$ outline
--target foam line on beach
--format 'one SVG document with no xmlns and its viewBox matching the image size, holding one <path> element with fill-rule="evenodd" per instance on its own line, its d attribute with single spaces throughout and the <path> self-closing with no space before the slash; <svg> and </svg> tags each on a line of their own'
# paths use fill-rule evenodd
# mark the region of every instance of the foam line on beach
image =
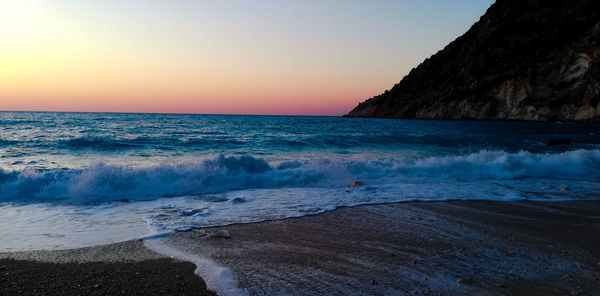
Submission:
<svg viewBox="0 0 600 296">
<path fill-rule="evenodd" d="M 207 258 L 194 254 L 187 253 L 169 246 L 159 239 L 144 239 L 144 245 L 150 249 L 156 252 L 175 259 L 191 262 L 196 265 L 195 273 L 203 279 L 210 290 L 222 296 L 244 296 L 249 295 L 247 291 L 242 290 L 237 287 L 237 283 L 235 279 L 232 271 L 219 265 L 215 262 Z"/>
</svg>

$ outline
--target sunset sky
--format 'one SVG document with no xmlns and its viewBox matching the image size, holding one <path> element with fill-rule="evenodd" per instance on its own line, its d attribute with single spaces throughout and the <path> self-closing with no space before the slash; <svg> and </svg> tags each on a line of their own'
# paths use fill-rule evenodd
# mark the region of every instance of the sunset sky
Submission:
<svg viewBox="0 0 600 296">
<path fill-rule="evenodd" d="M 466 31 L 489 7 L 491 0 L 401 0 L 379 1 L 327 0 L 277 1 L 125 0 L 0 0 L 0 110 L 200 113 L 341 115 L 353 108 L 358 102 L 387 90 L 423 60 Z"/>
</svg>

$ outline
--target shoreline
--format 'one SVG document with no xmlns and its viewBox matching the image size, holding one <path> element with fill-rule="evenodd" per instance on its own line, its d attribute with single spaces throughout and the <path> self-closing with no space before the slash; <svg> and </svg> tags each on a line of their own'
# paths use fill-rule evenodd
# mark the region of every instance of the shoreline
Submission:
<svg viewBox="0 0 600 296">
<path fill-rule="evenodd" d="M 593 295 L 600 282 L 600 201 L 522 201 L 504 202 L 482 201 L 446 201 L 442 202 L 412 202 L 342 207 L 319 214 L 301 217 L 199 229 L 178 233 L 155 240 L 179 254 L 202 256 L 231 271 L 238 287 L 253 295 L 276 294 L 301 294 L 305 295 L 332 294 L 384 295 L 388 294 L 443 295 L 481 294 L 486 295 L 545 295 L 550 294 Z M 99 294 L 118 291 L 117 287 L 133 282 L 142 288 L 137 291 L 149 296 L 160 291 L 153 283 L 163 286 L 171 292 L 186 295 L 187 288 L 194 287 L 194 293 L 208 293 L 200 277 L 194 276 L 194 264 L 168 258 L 147 248 L 147 242 L 131 241 L 122 243 L 71 250 L 0 253 L 0 291 L 9 296 L 19 291 L 26 295 L 38 295 L 62 283 L 73 282 L 72 290 L 63 290 L 61 295 L 74 295 L 80 293 Z M 197 265 L 196 274 L 216 272 Z M 42 274 L 48 281 L 36 281 Z"/>
</svg>

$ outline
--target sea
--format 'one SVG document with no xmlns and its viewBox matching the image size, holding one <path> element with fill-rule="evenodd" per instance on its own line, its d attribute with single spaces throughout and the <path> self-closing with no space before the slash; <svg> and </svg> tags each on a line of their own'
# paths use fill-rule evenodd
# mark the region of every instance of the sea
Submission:
<svg viewBox="0 0 600 296">
<path fill-rule="evenodd" d="M 164 236 L 196 228 L 313 215 L 341 207 L 409 201 L 438 202 L 453 200 L 486 200 L 503 202 L 524 200 L 541 201 L 590 200 L 600 199 L 600 125 L 527 122 L 412 120 L 331 117 L 150 114 L 17 112 L 0 112 L 0 251 L 45 250 L 64 249 Z M 569 138 L 571 145 L 547 146 L 548 141 Z"/>
</svg>

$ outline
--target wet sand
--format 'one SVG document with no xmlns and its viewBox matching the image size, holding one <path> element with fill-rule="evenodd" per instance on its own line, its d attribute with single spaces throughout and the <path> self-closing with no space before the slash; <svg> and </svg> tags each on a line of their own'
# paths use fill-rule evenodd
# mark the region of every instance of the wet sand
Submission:
<svg viewBox="0 0 600 296">
<path fill-rule="evenodd" d="M 244 224 L 182 233 L 166 238 L 164 243 L 188 253 L 201 254 L 232 270 L 240 287 L 255 295 L 501 295 L 600 295 L 600 201 L 578 202 L 510 202 L 456 201 L 452 202 L 405 203 L 345 208 L 315 216 L 251 224 Z"/>
<path fill-rule="evenodd" d="M 455 201 L 451 202 L 416 202 L 344 208 L 313 216 L 249 224 L 242 224 L 183 232 L 161 239 L 161 243 L 182 253 L 205 257 L 232 271 L 239 287 L 255 295 L 600 295 L 600 201 L 562 202 L 512 202 Z M 139 241 L 74 250 L 10 253 L 0 253 L 0 295 L 12 295 L 19 290 L 26 295 L 46 295 L 35 291 L 63 291 L 59 295 L 135 293 L 150 294 L 201 295 L 205 291 L 201 279 L 193 276 L 194 264 L 165 258 L 147 249 Z M 70 289 L 49 290 L 59 284 Z M 78 284 L 86 289 L 75 289 Z"/>
</svg>

